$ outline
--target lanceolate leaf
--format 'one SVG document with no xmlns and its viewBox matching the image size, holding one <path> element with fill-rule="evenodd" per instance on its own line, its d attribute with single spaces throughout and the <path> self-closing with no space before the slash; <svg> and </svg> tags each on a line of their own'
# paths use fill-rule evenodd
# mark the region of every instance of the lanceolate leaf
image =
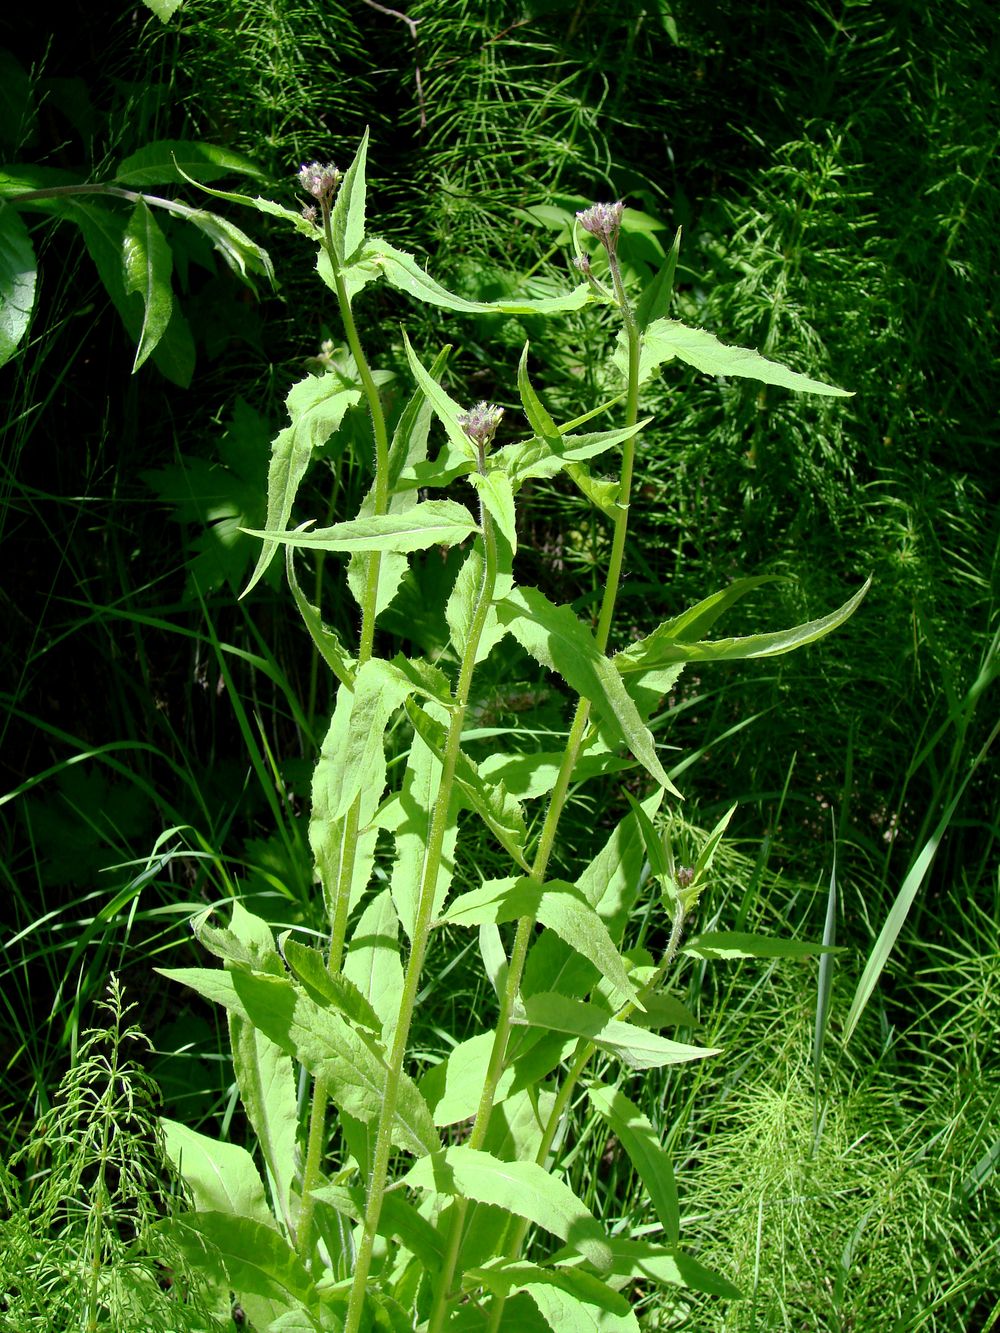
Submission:
<svg viewBox="0 0 1000 1333">
<path fill-rule="evenodd" d="M 28 329 L 35 296 L 36 276 L 36 263 L 33 249 L 27 228 L 13 207 L 0 202 L 0 367 L 10 359 Z"/>
<path fill-rule="evenodd" d="M 658 366 L 675 358 L 708 375 L 743 377 L 797 391 L 829 396 L 852 396 L 849 392 L 790 370 L 750 349 L 724 344 L 706 330 L 691 327 L 674 320 L 656 319 L 643 332 L 639 382 L 644 382 Z M 615 360 L 624 369 L 628 354 L 621 334 Z"/>
<path fill-rule="evenodd" d="M 539 992 L 524 1000 L 524 1021 L 532 1026 L 564 1033 L 591 1041 L 598 1047 L 616 1055 L 632 1068 L 647 1069 L 704 1058 L 720 1053 L 718 1049 L 695 1047 L 670 1041 L 655 1033 L 615 1019 L 605 1009 L 552 992 Z"/>
<path fill-rule="evenodd" d="M 516 1291 L 527 1291 L 552 1330 L 563 1333 L 639 1333 L 639 1325 L 625 1298 L 595 1276 L 580 1269 L 565 1267 L 545 1267 L 520 1261 L 502 1261 L 466 1271 L 464 1286 L 481 1285 L 503 1298 Z"/>
<path fill-rule="evenodd" d="M 543 887 L 526 877 L 488 882 L 481 888 L 462 895 L 450 903 L 443 920 L 455 924 L 476 926 L 491 922 L 498 924 L 528 916 L 534 917 L 592 963 L 621 994 L 623 1003 L 636 998 L 637 992 L 627 973 L 622 959 L 600 917 L 575 886 L 560 880 L 549 880 Z"/>
<path fill-rule="evenodd" d="M 185 215 L 187 221 L 205 234 L 222 256 L 227 264 L 252 290 L 256 291 L 252 276 L 255 272 L 267 278 L 272 287 L 276 285 L 272 263 L 267 252 L 231 222 L 207 211 L 197 210 Z"/>
<path fill-rule="evenodd" d="M 294 548 L 289 545 L 286 549 L 286 576 L 297 607 L 316 648 L 339 682 L 351 686 L 354 678 L 354 663 L 347 653 L 336 631 L 325 624 L 319 610 L 309 602 L 298 583 L 294 568 Z"/>
<path fill-rule="evenodd" d="M 668 1241 L 675 1244 L 680 1240 L 680 1217 L 678 1197 L 670 1155 L 664 1148 L 648 1117 L 621 1092 L 612 1087 L 596 1084 L 588 1088 L 588 1096 L 592 1105 L 607 1121 L 613 1133 L 628 1155 L 638 1179 L 646 1189 Z"/>
<path fill-rule="evenodd" d="M 377 1033 L 381 1031 L 381 1021 L 367 999 L 352 981 L 342 974 L 334 974 L 329 971 L 326 961 L 320 951 L 291 938 L 289 932 L 284 932 L 280 940 L 283 953 L 290 969 L 312 999 L 322 1007 L 332 1006 L 343 1013 L 355 1023 Z"/>
<path fill-rule="evenodd" d="M 296 1145 L 298 1121 L 296 1082 L 290 1057 L 250 1022 L 231 1012 L 228 1016 L 234 1071 L 242 1103 L 260 1147 L 271 1183 L 275 1209 L 280 1214 L 288 1234 L 293 1232 L 293 1192 L 296 1176 Z"/>
<path fill-rule="evenodd" d="M 672 296 L 681 240 L 681 228 L 678 226 L 671 249 L 664 263 L 649 286 L 642 293 L 636 311 L 636 321 L 643 332 L 654 321 L 668 314 Z"/>
<path fill-rule="evenodd" d="M 706 959 L 762 958 L 781 959 L 799 959 L 826 954 L 843 952 L 842 948 L 803 941 L 781 939 L 741 932 L 704 932 L 688 942 L 681 951 L 691 956 Z"/>
<path fill-rule="evenodd" d="M 605 1269 L 611 1260 L 608 1241 L 596 1219 L 563 1181 L 552 1176 L 534 1162 L 503 1162 L 487 1153 L 458 1145 L 433 1154 L 417 1162 L 403 1178 L 409 1186 L 496 1205 L 541 1227 L 566 1241 L 600 1270 Z"/>
<path fill-rule="evenodd" d="M 264 174 L 252 161 L 235 151 L 212 144 L 193 141 L 162 140 L 150 143 L 123 159 L 118 168 L 114 180 L 117 185 L 134 190 L 144 190 L 151 186 L 181 183 L 186 180 L 202 183 L 233 174 L 239 174 L 263 178 Z"/>
<path fill-rule="evenodd" d="M 651 734 L 644 724 L 610 660 L 601 653 L 593 637 L 568 607 L 556 607 L 535 588 L 520 588 L 512 591 L 496 608 L 500 622 L 506 625 L 525 649 L 543 665 L 559 673 L 571 688 L 594 705 L 617 740 L 627 746 L 659 784 L 679 796 L 659 761 Z"/>
<path fill-rule="evenodd" d="M 366 162 L 369 134 L 366 129 L 354 159 L 346 172 L 336 195 L 331 221 L 334 248 L 339 262 L 343 264 L 349 261 L 364 241 L 366 196 Z"/>
<path fill-rule="evenodd" d="M 485 1032 L 461 1042 L 450 1051 L 446 1059 L 431 1067 L 420 1081 L 420 1091 L 431 1108 L 436 1125 L 444 1126 L 461 1122 L 476 1114 L 486 1079 L 494 1042 L 494 1033 Z M 502 1102 L 513 1081 L 513 1069 L 507 1069 L 501 1077 L 495 1098 L 496 1103 Z"/>
<path fill-rule="evenodd" d="M 870 577 L 856 594 L 837 610 L 825 616 L 787 630 L 737 638 L 700 642 L 676 638 L 672 622 L 668 622 L 643 639 L 616 655 L 613 661 L 619 672 L 646 671 L 676 662 L 737 660 L 781 655 L 820 639 L 845 622 L 859 606 L 871 584 Z"/>
<path fill-rule="evenodd" d="M 293 546 L 342 552 L 382 550 L 404 552 L 426 549 L 434 545 L 451 546 L 461 542 L 478 530 L 478 525 L 465 507 L 450 500 L 422 502 L 401 514 L 388 514 L 343 522 L 324 529 L 288 532 L 269 529 L 265 531 L 245 530 L 269 543 L 282 543 Z"/>
<path fill-rule="evenodd" d="M 126 294 L 139 294 L 143 303 L 144 314 L 132 373 L 139 369 L 163 337 L 172 314 L 173 298 L 171 284 L 172 252 L 151 211 L 141 198 L 136 205 L 125 232 L 123 247 L 123 268 Z"/>
<path fill-rule="evenodd" d="M 609 1275 L 621 1279 L 631 1279 L 669 1287 L 678 1286 L 728 1299 L 742 1299 L 742 1292 L 726 1279 L 713 1272 L 676 1247 L 667 1247 L 640 1240 L 632 1240 L 616 1237 L 609 1240 L 613 1260 Z M 565 1257 L 561 1252 L 552 1259 L 559 1260 Z"/>
<path fill-rule="evenodd" d="M 371 658 L 358 670 L 354 684 L 354 698 L 345 749 L 342 756 L 343 768 L 342 784 L 339 803 L 334 813 L 335 819 L 344 816 L 361 790 L 375 790 L 380 799 L 385 783 L 386 764 L 384 752 L 384 733 L 392 714 L 413 691 L 415 685 L 397 666 L 378 658 Z"/>
<path fill-rule="evenodd" d="M 383 1044 L 388 1049 L 391 1045 L 397 1022 L 404 981 L 403 969 L 398 946 L 398 920 L 390 891 L 385 888 L 367 904 L 354 930 L 343 972 L 369 1002 L 380 1020 Z"/>
<path fill-rule="evenodd" d="M 517 542 L 514 501 L 511 480 L 505 473 L 497 468 L 493 468 L 484 476 L 477 472 L 471 473 L 469 480 L 476 490 L 485 509 L 493 519 L 511 549 L 511 554 L 516 553 Z"/>
</svg>

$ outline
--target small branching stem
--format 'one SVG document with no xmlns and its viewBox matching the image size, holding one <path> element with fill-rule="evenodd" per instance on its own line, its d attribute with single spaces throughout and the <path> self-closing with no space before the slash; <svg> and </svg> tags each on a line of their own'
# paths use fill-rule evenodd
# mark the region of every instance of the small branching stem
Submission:
<svg viewBox="0 0 1000 1333">
<path fill-rule="evenodd" d="M 344 1333 L 358 1333 L 361 1324 L 367 1282 L 380 1214 L 386 1189 L 394 1119 L 403 1064 L 420 982 L 420 975 L 431 930 L 434 903 L 465 714 L 469 698 L 478 649 L 494 594 L 498 564 L 495 536 L 490 515 L 480 506 L 481 522 L 485 560 L 483 574 L 464 650 L 442 762 L 442 767 L 425 856 L 412 939 L 395 1035 L 388 1063 L 384 1098 L 379 1120 L 362 1237 L 358 1249 Z"/>
<path fill-rule="evenodd" d="M 487 1136 L 500 1080 L 504 1071 L 516 1000 L 537 919 L 531 914 L 518 921 L 484 1086 L 468 1147 L 481 1150 Z M 558 828 L 590 718 L 590 701 L 579 699 L 558 774 L 549 802 L 532 867 L 531 879 L 543 885 Z M 622 569 L 635 453 L 635 436 L 623 443 L 618 500 L 608 572 L 595 636 L 599 649 L 606 652 Z M 445 1323 L 464 1230 L 468 1202 L 458 1197 L 452 1209 L 443 1265 L 428 1325 L 428 1333 L 441 1333 Z M 627 299 L 615 253 L 608 253 L 615 296 L 623 320 L 628 346 L 628 379 L 625 426 L 634 426 L 638 418 L 640 332 Z M 502 1311 L 503 1301 L 498 1299 L 494 1304 Z"/>
</svg>

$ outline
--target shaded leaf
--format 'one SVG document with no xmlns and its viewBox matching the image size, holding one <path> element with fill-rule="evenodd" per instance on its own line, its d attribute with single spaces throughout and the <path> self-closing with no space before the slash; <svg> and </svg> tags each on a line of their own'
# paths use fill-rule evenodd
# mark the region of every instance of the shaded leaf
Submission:
<svg viewBox="0 0 1000 1333">
<path fill-rule="evenodd" d="M 653 1032 L 613 1018 L 605 1009 L 553 992 L 539 992 L 524 1000 L 524 1017 L 514 1019 L 542 1029 L 560 1032 L 590 1041 L 596 1046 L 617 1056 L 633 1069 L 647 1069 L 704 1058 L 720 1053 L 720 1049 L 696 1047 L 670 1041 Z"/>
<path fill-rule="evenodd" d="M 171 286 L 172 252 L 149 207 L 141 198 L 134 208 L 124 235 L 122 257 L 126 295 L 139 294 L 142 300 L 144 311 L 133 368 L 134 374 L 150 355 L 165 333 L 171 317 L 173 306 L 173 295 Z"/>
<path fill-rule="evenodd" d="M 37 272 L 34 252 L 27 228 L 14 208 L 0 201 L 0 367 L 10 359 L 28 330 L 34 304 Z"/>
</svg>

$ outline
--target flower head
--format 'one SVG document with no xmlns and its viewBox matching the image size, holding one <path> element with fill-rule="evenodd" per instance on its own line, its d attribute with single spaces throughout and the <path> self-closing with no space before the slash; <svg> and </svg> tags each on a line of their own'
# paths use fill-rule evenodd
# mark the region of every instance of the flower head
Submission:
<svg viewBox="0 0 1000 1333">
<path fill-rule="evenodd" d="M 458 422 L 467 435 L 482 452 L 492 440 L 504 414 L 504 408 L 482 401 L 472 408 L 458 417 Z"/>
<path fill-rule="evenodd" d="M 303 164 L 298 173 L 298 180 L 303 189 L 317 200 L 328 205 L 332 202 L 341 181 L 341 174 L 334 165 L 313 162 L 308 164 Z"/>
<path fill-rule="evenodd" d="M 609 252 L 614 254 L 624 209 L 624 202 L 618 201 L 612 204 L 596 204 L 587 209 L 577 213 L 577 220 L 584 230 L 597 237 Z"/>
</svg>

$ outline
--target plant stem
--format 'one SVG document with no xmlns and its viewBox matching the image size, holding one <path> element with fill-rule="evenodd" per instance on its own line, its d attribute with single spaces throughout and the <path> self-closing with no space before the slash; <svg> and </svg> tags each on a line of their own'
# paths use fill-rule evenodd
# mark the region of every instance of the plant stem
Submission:
<svg viewBox="0 0 1000 1333">
<path fill-rule="evenodd" d="M 442 763 L 442 768 L 425 855 L 410 954 L 408 960 L 396 1031 L 389 1058 L 383 1104 L 379 1120 L 362 1237 L 356 1257 L 354 1279 L 343 1333 L 358 1333 L 363 1312 L 367 1280 L 386 1186 L 394 1117 L 404 1058 L 432 923 L 431 919 L 463 726 L 479 645 L 493 599 L 497 573 L 497 548 L 490 515 L 480 505 L 485 560 L 482 579 L 464 651 Z"/>
<path fill-rule="evenodd" d="M 481 1149 L 487 1136 L 498 1087 L 504 1071 L 515 1005 L 536 923 L 534 914 L 519 919 L 507 972 L 488 1068 L 474 1125 L 468 1141 L 469 1148 Z M 590 701 L 582 698 L 578 702 L 555 784 L 551 793 L 530 876 L 538 884 L 543 885 L 561 817 L 590 718 Z M 619 491 L 609 567 L 595 637 L 600 651 L 606 651 L 622 569 L 635 453 L 635 436 L 623 443 Z M 428 1324 L 428 1333 L 441 1333 L 448 1310 L 448 1294 L 455 1275 L 468 1203 L 459 1197 L 454 1202 L 440 1280 Z M 628 341 L 628 380 L 625 426 L 634 426 L 638 418 L 640 332 L 626 297 L 616 256 L 609 252 L 612 278 Z"/>
<path fill-rule="evenodd" d="M 389 447 L 387 427 L 378 389 L 361 345 L 346 285 L 339 266 L 333 241 L 330 202 L 324 199 L 322 207 L 324 243 L 334 276 L 339 310 L 349 347 L 355 361 L 371 414 L 375 448 L 374 515 L 387 513 L 389 497 L 388 458 Z M 328 1087 L 324 1078 L 317 1078 L 314 1087 L 302 1184 L 302 1204 L 296 1242 L 300 1258 L 307 1264 L 311 1253 L 315 1205 L 313 1191 L 322 1179 Z M 361 798 L 360 793 L 346 814 L 342 836 L 328 964 L 330 973 L 340 972 L 344 953 L 360 820 Z M 381 552 L 369 553 L 362 607 L 362 620 L 357 662 L 359 668 L 372 657 L 381 561 Z"/>
</svg>

